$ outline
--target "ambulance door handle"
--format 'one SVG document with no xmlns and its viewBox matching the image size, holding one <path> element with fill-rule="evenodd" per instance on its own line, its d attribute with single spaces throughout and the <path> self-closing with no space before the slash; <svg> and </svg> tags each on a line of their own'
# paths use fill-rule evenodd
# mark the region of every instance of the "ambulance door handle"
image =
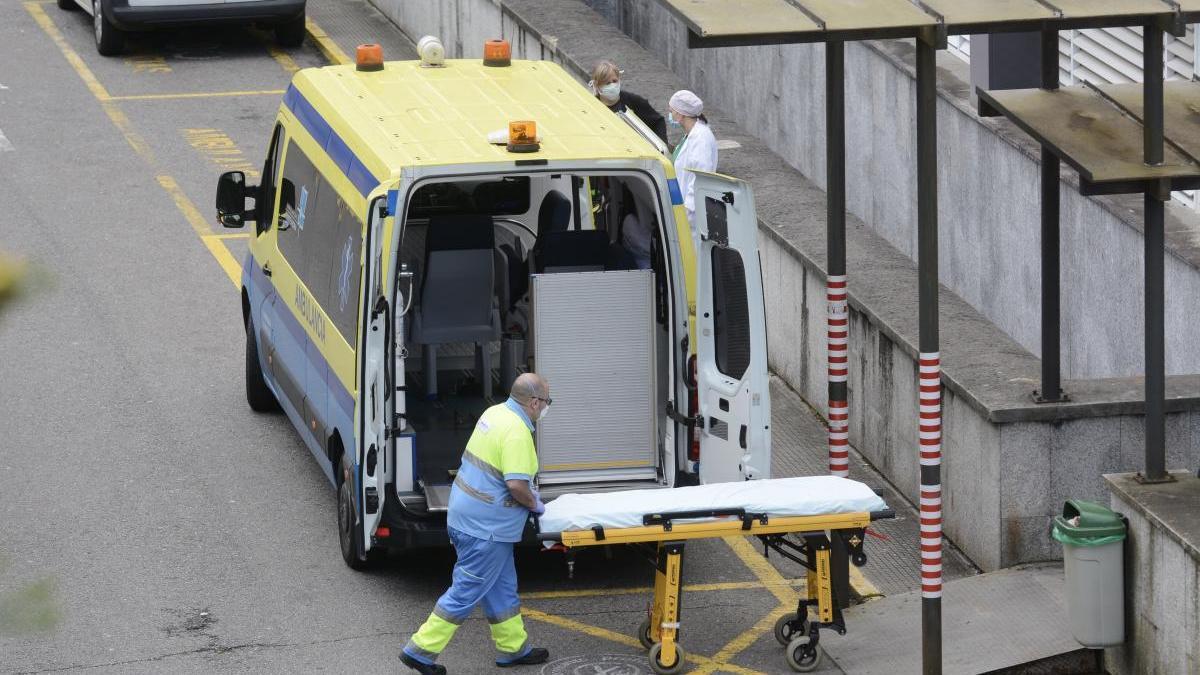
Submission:
<svg viewBox="0 0 1200 675">
<path fill-rule="evenodd" d="M 269 263 L 264 263 L 262 267 L 262 271 L 265 276 L 270 277 L 272 276 L 272 271 L 270 267 Z"/>
</svg>

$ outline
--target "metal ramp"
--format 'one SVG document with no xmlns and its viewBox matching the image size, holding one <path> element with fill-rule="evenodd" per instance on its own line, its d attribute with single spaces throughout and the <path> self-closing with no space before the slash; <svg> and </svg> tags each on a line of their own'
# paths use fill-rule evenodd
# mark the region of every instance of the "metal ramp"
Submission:
<svg viewBox="0 0 1200 675">
<path fill-rule="evenodd" d="M 1052 662 L 1055 673 L 1100 673 L 1094 653 L 1080 646 L 1068 631 L 1062 565 L 1050 564 L 1015 568 L 953 580 L 944 584 L 943 623 L 943 673 L 968 675 L 1010 671 L 1030 664 Z M 910 673 L 921 673 L 921 592 L 913 591 L 876 600 L 845 610 L 845 617 L 852 629 L 843 637 L 831 633 L 820 645 L 843 672 L 856 675 Z"/>
</svg>

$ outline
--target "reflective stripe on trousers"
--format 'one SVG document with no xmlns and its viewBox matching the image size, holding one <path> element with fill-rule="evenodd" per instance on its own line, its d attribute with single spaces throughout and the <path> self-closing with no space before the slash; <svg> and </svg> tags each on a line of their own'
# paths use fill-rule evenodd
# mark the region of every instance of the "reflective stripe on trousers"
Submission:
<svg viewBox="0 0 1200 675">
<path fill-rule="evenodd" d="M 485 541 L 450 528 L 449 535 L 458 557 L 453 573 L 451 587 L 439 598 L 433 612 L 404 648 L 409 656 L 426 663 L 433 663 L 447 645 L 463 621 L 468 618 L 477 605 L 482 604 L 499 655 L 498 662 L 506 662 L 518 659 L 528 653 L 527 637 L 520 611 L 512 543 Z"/>
</svg>

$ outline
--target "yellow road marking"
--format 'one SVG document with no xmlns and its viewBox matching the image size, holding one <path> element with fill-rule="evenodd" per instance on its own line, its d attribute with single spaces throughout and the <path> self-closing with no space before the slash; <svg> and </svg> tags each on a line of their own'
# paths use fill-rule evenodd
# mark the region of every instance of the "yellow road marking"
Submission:
<svg viewBox="0 0 1200 675">
<path fill-rule="evenodd" d="M 202 236 L 202 241 L 229 277 L 235 288 L 240 289 L 242 268 L 222 240 L 220 235 Z"/>
<path fill-rule="evenodd" d="M 145 54 L 143 55 L 135 55 L 129 56 L 124 59 L 125 63 L 132 68 L 135 73 L 169 73 L 173 71 L 162 55 Z"/>
<path fill-rule="evenodd" d="M 852 588 L 859 597 L 865 600 L 871 598 L 882 597 L 883 593 L 871 582 L 867 578 L 859 568 L 852 564 L 849 564 L 849 582 Z"/>
<path fill-rule="evenodd" d="M 765 633 L 772 630 L 776 621 L 783 616 L 795 610 L 785 605 L 780 605 L 773 611 L 762 618 L 753 626 L 722 647 L 712 658 L 712 663 L 703 666 L 695 671 L 697 675 L 717 672 L 722 667 L 718 664 L 724 663 L 738 655 L 756 641 Z"/>
<path fill-rule="evenodd" d="M 562 599 L 597 597 L 617 595 L 634 595 L 650 593 L 654 590 L 650 587 L 628 587 L 608 589 L 586 589 L 522 593 L 521 598 L 527 600 Z M 766 585 L 760 582 L 746 581 L 748 582 L 727 582 L 703 584 L 691 584 L 684 586 L 683 591 L 687 593 L 696 592 L 711 592 L 729 590 L 744 590 L 765 589 Z M 794 587 L 804 583 L 805 579 L 793 579 L 784 581 L 790 587 Z"/>
<path fill-rule="evenodd" d="M 255 166 L 245 155 L 232 138 L 222 131 L 214 128 L 186 128 L 181 130 L 184 137 L 192 147 L 205 156 L 214 164 L 225 171 L 242 171 L 249 178 L 256 178 L 260 177 L 260 172 Z"/>
<path fill-rule="evenodd" d="M 183 214 L 197 234 L 201 237 L 212 234 L 208 221 L 202 216 L 197 208 L 186 195 L 174 179 L 170 176 L 163 174 L 157 176 L 157 180 L 160 185 L 172 198 L 180 212 Z"/>
<path fill-rule="evenodd" d="M 354 62 L 328 35 L 311 17 L 306 17 L 306 29 L 309 36 L 328 61 L 336 65 L 350 64 Z"/>
<path fill-rule="evenodd" d="M 229 97 L 258 96 L 264 95 L 277 96 L 284 94 L 286 90 L 248 90 L 243 91 L 197 92 L 179 93 L 130 95 L 110 96 L 108 100 L 115 101 L 166 100 L 214 98 Z"/>
<path fill-rule="evenodd" d="M 250 233 L 221 233 L 217 234 L 207 235 L 213 238 L 222 240 L 239 239 L 250 239 Z"/>
<path fill-rule="evenodd" d="M 296 61 L 286 52 L 282 50 L 277 46 L 272 43 L 268 42 L 267 47 L 268 52 L 273 59 L 289 74 L 293 74 L 301 68 Z"/>
<path fill-rule="evenodd" d="M 71 66 L 79 75 L 98 100 L 107 101 L 110 97 L 107 91 L 75 51 L 70 46 L 44 10 L 39 2 L 27 1 L 24 5 L 33 18 L 48 35 L 64 55 Z"/>
<path fill-rule="evenodd" d="M 723 539 L 738 557 L 777 599 L 782 604 L 794 603 L 798 600 L 791 590 L 787 581 L 771 563 L 755 549 L 745 537 L 727 537 Z"/>
<path fill-rule="evenodd" d="M 607 629 L 580 622 L 572 619 L 524 607 L 521 609 L 523 617 L 527 618 L 613 642 L 634 648 L 640 651 L 644 649 L 637 638 Z M 686 659 L 702 666 L 713 665 L 715 670 L 719 670 L 750 675 L 760 672 L 732 664 L 724 663 L 716 663 L 713 659 L 699 655 L 687 653 Z"/>
</svg>

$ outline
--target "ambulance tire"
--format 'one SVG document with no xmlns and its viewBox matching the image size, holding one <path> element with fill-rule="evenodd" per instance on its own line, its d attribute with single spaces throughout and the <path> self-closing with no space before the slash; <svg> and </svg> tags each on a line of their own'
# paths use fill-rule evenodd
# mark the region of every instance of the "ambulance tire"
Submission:
<svg viewBox="0 0 1200 675">
<path fill-rule="evenodd" d="M 93 14 L 93 30 L 97 51 L 104 56 L 116 56 L 122 53 L 125 41 L 124 33 L 115 27 L 104 14 L 102 0 L 92 0 Z"/>
<path fill-rule="evenodd" d="M 251 409 L 257 412 L 274 412 L 280 409 L 278 401 L 266 382 L 262 370 L 253 323 L 248 319 L 246 329 L 247 340 L 245 368 L 245 380 L 247 401 Z"/>
<path fill-rule="evenodd" d="M 364 553 L 365 547 L 362 536 L 362 529 L 356 522 L 356 510 L 353 492 L 353 481 L 351 473 L 351 463 L 343 453 L 338 484 L 337 499 L 339 544 L 343 560 L 347 566 L 354 570 L 359 571 L 370 569 L 378 559 L 374 552 Z"/>
<path fill-rule="evenodd" d="M 306 28 L 305 15 L 302 13 L 299 17 L 286 21 L 275 26 L 274 30 L 275 36 L 275 40 L 279 46 L 290 48 L 300 47 L 303 43 L 306 33 Z"/>
</svg>

